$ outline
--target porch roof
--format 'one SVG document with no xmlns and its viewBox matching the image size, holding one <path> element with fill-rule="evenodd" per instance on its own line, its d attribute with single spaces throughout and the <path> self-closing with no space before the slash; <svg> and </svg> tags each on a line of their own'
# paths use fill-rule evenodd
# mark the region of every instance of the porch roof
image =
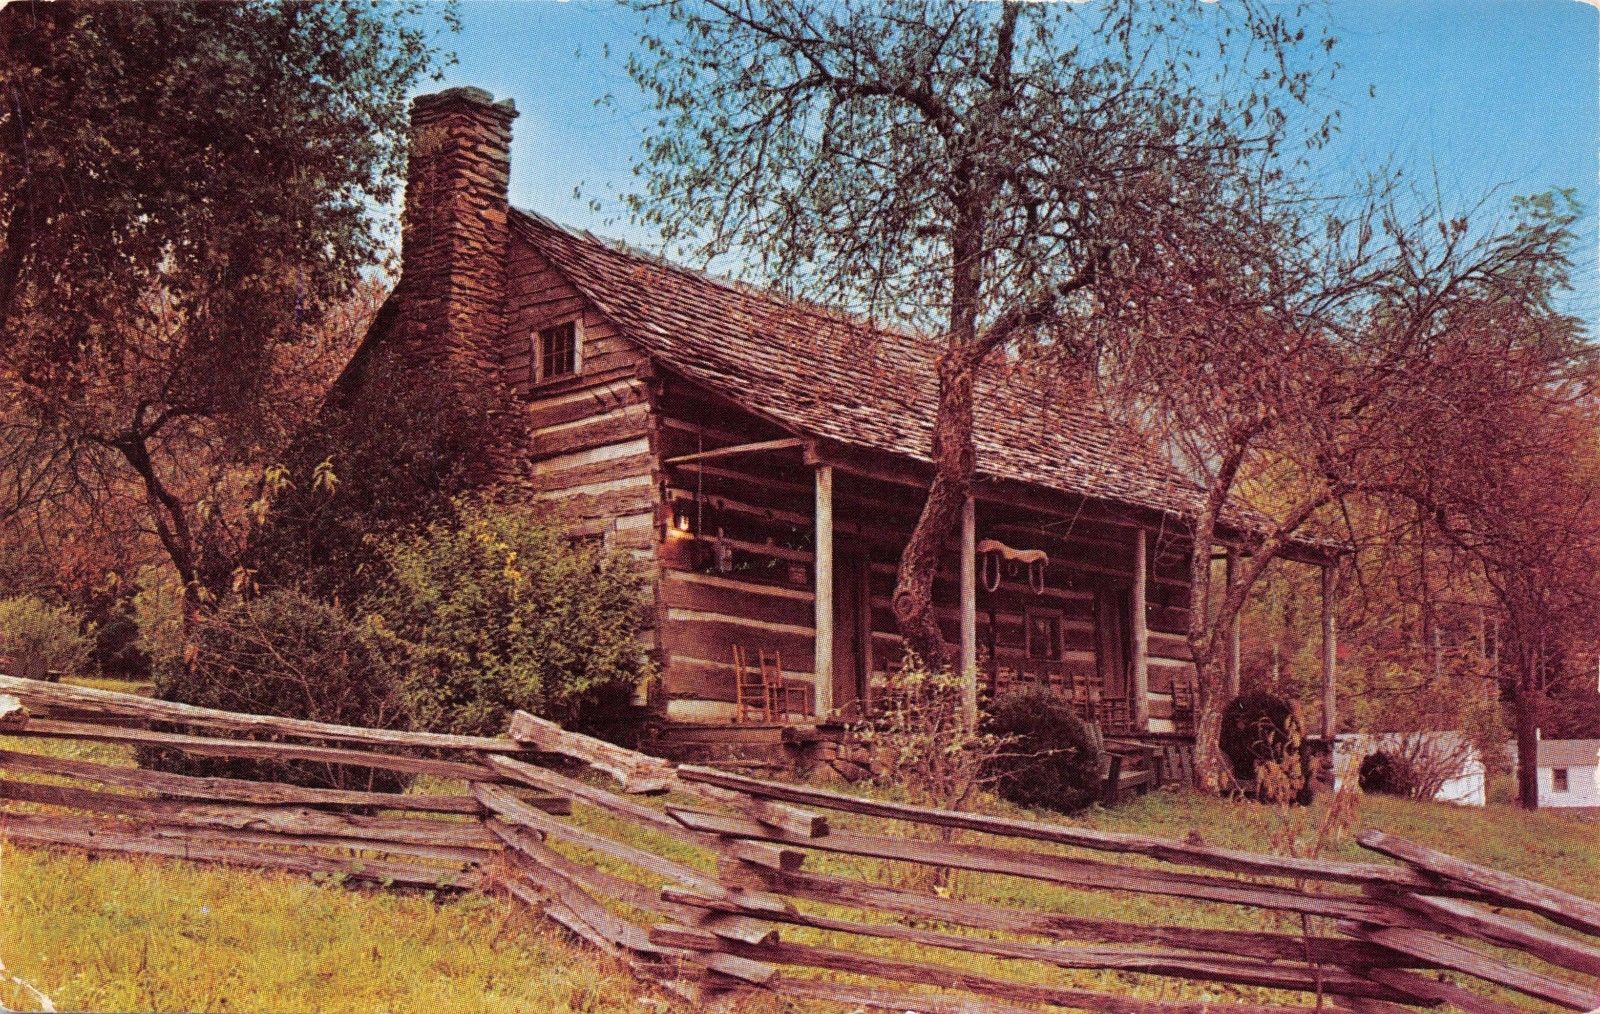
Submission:
<svg viewBox="0 0 1600 1014">
<path fill-rule="evenodd" d="M 668 367 L 793 433 L 927 463 L 936 407 L 936 346 L 923 337 L 870 325 L 839 313 L 685 268 L 528 212 L 514 209 L 511 225 L 610 321 Z M 975 437 L 979 477 L 1023 482 L 1050 490 L 1183 517 L 1193 516 L 1202 502 L 1203 491 L 1128 428 L 1116 425 L 1084 390 L 1031 370 L 1000 364 L 981 373 L 976 390 Z M 1248 511 L 1232 511 L 1226 521 L 1233 527 L 1249 528 Z"/>
</svg>

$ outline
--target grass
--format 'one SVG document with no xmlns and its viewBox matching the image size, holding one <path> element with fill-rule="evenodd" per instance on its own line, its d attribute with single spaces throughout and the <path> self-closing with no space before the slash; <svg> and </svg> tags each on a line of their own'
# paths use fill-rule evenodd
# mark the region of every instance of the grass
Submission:
<svg viewBox="0 0 1600 1014">
<path fill-rule="evenodd" d="M 0 958 L 6 970 L 50 995 L 59 1009 L 321 1011 L 666 1011 L 682 1006 L 640 986 L 627 972 L 503 897 L 449 897 L 354 890 L 295 877 L 149 860 L 90 859 L 66 852 L 4 848 L 0 850 Z M 1600 897 L 1600 846 L 1594 826 L 1547 812 L 1528 814 L 1506 806 L 1471 809 L 1367 796 L 1361 803 L 1359 822 L 1590 897 Z M 1093 810 L 1068 823 L 1181 838 L 1197 835 L 1209 843 L 1264 851 L 1290 833 L 1309 834 L 1326 813 L 1325 805 L 1287 811 L 1163 790 L 1112 811 Z M 958 874 L 951 889 L 963 897 L 1115 919 L 1201 926 L 1297 930 L 1296 922 L 1226 906 L 1208 906 L 1155 897 L 1076 891 L 1012 878 Z M 1190 985 L 1149 976 L 1029 969 L 1041 981 L 1160 999 L 1283 1000 L 1285 995 L 1246 987 Z M 902 959 L 936 960 L 972 971 L 1014 978 L 1021 970 L 985 956 L 922 951 L 908 944 L 785 927 L 785 940 L 849 946 Z M 709 860 L 678 843 L 630 828 L 581 806 L 575 819 L 706 869 Z M 908 871 L 904 865 L 815 854 L 806 869 L 872 879 Z M 56 742 L 55 750 L 110 763 L 128 763 L 126 751 L 114 745 Z M 562 846 L 563 851 L 619 873 L 649 879 L 617 862 Z M 888 917 L 805 903 L 806 910 L 859 921 Z M 835 823 L 888 834 L 907 831 L 888 822 L 837 819 Z M 0 1005 L 26 1008 L 23 992 L 0 976 Z M 1324 854 L 1373 860 L 1347 836 Z M 747 1005 L 753 1014 L 781 1011 L 784 1004 L 766 998 Z"/>
<path fill-rule="evenodd" d="M 0 817 L 0 1009 L 36 1010 L 38 1001 L 10 975 L 49 996 L 58 1010 L 316 1012 L 624 1012 L 642 1014 L 670 1009 L 654 991 L 644 988 L 621 966 L 571 941 L 562 930 L 502 897 L 357 890 L 287 874 L 231 869 L 155 859 L 90 858 L 77 853 L 9 847 Z M 131 750 L 119 744 L 0 736 L 0 749 L 29 750 L 108 764 L 131 765 Z M 126 692 L 135 688 L 116 681 L 72 681 Z M 440 784 L 415 785 L 415 791 L 439 791 Z"/>
</svg>

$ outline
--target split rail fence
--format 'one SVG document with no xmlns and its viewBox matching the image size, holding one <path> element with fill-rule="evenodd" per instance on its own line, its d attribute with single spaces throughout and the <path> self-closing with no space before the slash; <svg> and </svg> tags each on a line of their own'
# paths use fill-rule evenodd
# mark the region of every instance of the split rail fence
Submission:
<svg viewBox="0 0 1600 1014">
<path fill-rule="evenodd" d="M 363 728 L 199 708 L 113 692 L 0 676 L 0 736 L 146 745 L 195 755 L 294 761 L 433 777 L 452 792 L 370 792 L 169 773 L 0 748 L 0 838 L 8 844 L 163 857 L 336 876 L 387 886 L 502 890 L 628 966 L 637 976 L 702 1006 L 759 990 L 806 1002 L 918 1012 L 1012 1012 L 1057 1007 L 1119 1012 L 1292 1012 L 1330 1006 L 1362 1012 L 1450 1006 L 1475 1013 L 1534 1007 L 1589 1012 L 1600 1005 L 1600 904 L 1376 831 L 1358 841 L 1392 862 L 1305 860 L 1165 839 L 912 806 L 662 761 L 517 713 L 504 737 L 475 737 Z M 1280 914 L 1263 929 L 1197 928 L 1194 917 L 1161 926 L 960 896 L 936 886 L 954 871 L 1045 883 L 1030 900 L 1086 892 L 1167 896 L 1200 913 L 1242 908 Z M 1176 981 L 1258 987 L 1249 1003 L 1177 998 Z M 882 876 L 916 867 L 932 877 Z"/>
</svg>

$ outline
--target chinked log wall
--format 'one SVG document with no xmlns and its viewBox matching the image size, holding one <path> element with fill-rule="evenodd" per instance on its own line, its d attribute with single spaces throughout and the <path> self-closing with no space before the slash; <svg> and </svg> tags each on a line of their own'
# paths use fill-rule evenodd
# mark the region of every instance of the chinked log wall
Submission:
<svg viewBox="0 0 1600 1014">
<path fill-rule="evenodd" d="M 668 694 L 687 717 L 724 717 L 714 703 L 733 701 L 732 643 L 779 650 L 791 682 L 810 690 L 813 670 L 813 480 L 797 449 L 683 464 L 665 471 L 664 510 L 690 527 L 690 533 L 669 532 L 658 552 Z M 979 531 L 1014 545 L 1047 550 L 1051 560 L 1043 594 L 1035 594 L 1021 575 L 1006 579 L 996 593 L 979 592 L 978 645 L 993 644 L 999 665 L 1016 669 L 1027 663 L 1024 627 L 1027 608 L 1047 609 L 1061 616 L 1063 649 L 1058 667 L 1097 680 L 1093 586 L 1102 581 L 1127 586 L 1134 579 L 1134 529 L 1094 516 L 1089 509 L 1057 517 L 980 501 Z M 902 651 L 891 605 L 897 559 L 916 520 L 917 499 L 891 483 L 840 472 L 834 479 L 835 570 L 850 556 L 868 561 L 872 673 L 882 674 L 900 662 Z M 1148 603 L 1149 705 L 1154 731 L 1170 731 L 1173 679 L 1194 679 L 1186 635 L 1188 619 L 1187 545 L 1168 537 L 1152 538 Z M 747 445 L 783 436 L 783 431 L 684 382 L 663 378 L 658 443 L 666 460 L 721 446 Z M 959 644 L 958 545 L 950 543 L 935 585 L 935 600 L 947 643 Z M 702 526 L 707 543 L 720 535 L 734 550 L 738 569 L 727 575 L 706 574 L 689 535 Z M 789 564 L 802 568 L 804 581 L 788 580 Z"/>
<path fill-rule="evenodd" d="M 27 743 L 43 738 L 152 744 L 210 756 L 289 758 L 458 779 L 456 791 L 424 795 L 309 788 L 231 778 L 199 778 L 8 750 L 0 751 L 1 836 L 11 845 L 164 857 L 335 876 L 385 885 L 501 890 L 625 964 L 643 979 L 705 1007 L 758 990 L 815 1003 L 923 1012 L 1036 1010 L 1039 1005 L 1102 1011 L 1308 1011 L 1326 999 L 1349 1011 L 1452 1006 L 1472 1012 L 1504 1011 L 1518 997 L 1567 1011 L 1600 1008 L 1600 904 L 1373 831 L 1358 840 L 1396 863 L 1287 858 L 1180 841 L 918 807 L 666 763 L 517 713 L 506 737 L 469 737 L 361 728 L 197 708 L 109 692 L 0 676 L 0 733 Z M 1173 925 L 1123 922 L 1010 903 L 945 891 L 915 890 L 879 862 L 1031 880 L 1060 889 L 1181 898 Z M 1302 931 L 1196 928 L 1194 916 L 1219 905 L 1288 915 Z M 1259 987 L 1248 1001 L 1186 1000 L 1171 980 Z M 556 771 L 553 758 L 581 762 L 610 781 Z"/>
<path fill-rule="evenodd" d="M 732 644 L 779 649 L 792 682 L 810 690 L 815 666 L 812 591 L 781 576 L 789 563 L 812 567 L 809 544 L 814 496 L 810 472 L 781 468 L 781 455 L 721 460 L 694 467 L 668 468 L 663 462 L 676 455 L 782 437 L 786 432 L 677 377 L 662 373 L 531 246 L 513 234 L 508 275 L 507 324 L 498 356 L 507 380 L 526 403 L 531 444 L 526 483 L 545 520 L 575 537 L 595 537 L 636 557 L 654 583 L 656 629 L 643 634 L 664 660 L 664 694 L 686 718 L 724 718 L 733 698 Z M 1024 655 L 1024 602 L 1060 610 L 1066 652 L 1061 664 L 1091 677 L 1095 669 L 1092 602 L 1085 578 L 1132 579 L 1132 531 L 1087 520 L 1023 516 L 983 532 L 1053 555 L 1047 593 L 1036 599 L 1021 581 L 1011 581 L 995 598 L 995 652 L 1002 665 L 1019 663 Z M 840 476 L 837 524 L 842 549 L 870 556 L 871 670 L 881 674 L 902 655 L 890 607 L 896 557 L 916 519 L 897 487 Z M 1183 567 L 1155 551 L 1149 605 L 1149 709 L 1158 732 L 1172 713 L 1172 682 L 1193 672 L 1185 639 L 1189 602 Z M 696 515 L 707 491 L 716 499 L 709 536 L 721 527 L 772 566 L 768 579 L 749 573 L 711 581 L 688 556 L 688 544 L 664 534 L 675 507 Z M 534 345 L 541 328 L 575 321 L 579 345 L 578 373 L 540 381 Z M 948 641 L 958 642 L 957 550 L 952 547 L 936 592 Z M 989 609 L 979 608 L 979 643 L 988 644 Z"/>
</svg>

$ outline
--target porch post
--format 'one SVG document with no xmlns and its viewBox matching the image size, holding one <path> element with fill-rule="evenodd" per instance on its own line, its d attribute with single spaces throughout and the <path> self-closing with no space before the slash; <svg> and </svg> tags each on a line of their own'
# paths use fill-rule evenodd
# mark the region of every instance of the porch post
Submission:
<svg viewBox="0 0 1600 1014">
<path fill-rule="evenodd" d="M 833 711 L 834 578 L 833 571 L 833 471 L 830 465 L 817 465 L 815 473 L 814 618 L 815 636 L 814 659 L 815 698 L 817 718 L 825 718 Z"/>
<path fill-rule="evenodd" d="M 1230 623 L 1229 638 L 1229 651 L 1226 678 L 1228 700 L 1239 696 L 1241 685 L 1241 630 L 1239 614 L 1237 612 Z M 1226 578 L 1226 586 L 1229 591 L 1233 588 L 1235 567 L 1233 550 L 1229 549 L 1225 558 Z"/>
<path fill-rule="evenodd" d="M 1323 705 L 1322 736 L 1330 742 L 1336 731 L 1336 692 L 1335 681 L 1337 638 L 1335 615 L 1335 572 L 1333 566 L 1324 564 L 1322 568 L 1322 629 Z"/>
<path fill-rule="evenodd" d="M 1131 610 L 1132 614 L 1133 667 L 1133 725 L 1136 732 L 1148 732 L 1150 723 L 1149 708 L 1147 594 L 1148 570 L 1147 533 L 1142 526 L 1136 530 Z"/>
<path fill-rule="evenodd" d="M 978 720 L 977 687 L 977 662 L 975 508 L 974 497 L 969 493 L 964 502 L 962 516 L 960 571 L 960 662 L 961 670 L 963 718 L 968 729 L 976 729 Z"/>
</svg>

